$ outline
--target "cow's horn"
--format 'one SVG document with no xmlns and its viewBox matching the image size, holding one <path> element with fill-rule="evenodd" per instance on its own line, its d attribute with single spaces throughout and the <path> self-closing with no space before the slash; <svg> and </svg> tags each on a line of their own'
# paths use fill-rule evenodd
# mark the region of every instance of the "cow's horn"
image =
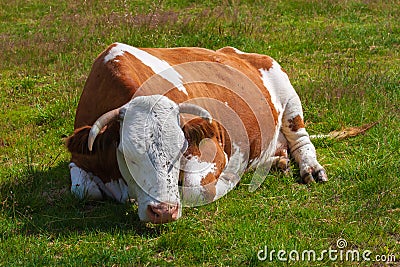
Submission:
<svg viewBox="0 0 400 267">
<path fill-rule="evenodd" d="M 199 116 L 204 119 L 208 121 L 210 123 L 212 123 L 212 117 L 210 113 L 208 111 L 201 107 L 197 105 L 189 103 L 182 103 L 180 104 L 179 105 L 179 109 L 180 113 L 192 114 L 193 115 Z"/>
<path fill-rule="evenodd" d="M 88 147 L 90 151 L 92 151 L 93 145 L 95 140 L 97 136 L 104 127 L 112 121 L 118 119 L 120 115 L 121 108 L 117 108 L 115 109 L 110 111 L 104 114 L 98 118 L 91 128 L 88 138 Z"/>
</svg>

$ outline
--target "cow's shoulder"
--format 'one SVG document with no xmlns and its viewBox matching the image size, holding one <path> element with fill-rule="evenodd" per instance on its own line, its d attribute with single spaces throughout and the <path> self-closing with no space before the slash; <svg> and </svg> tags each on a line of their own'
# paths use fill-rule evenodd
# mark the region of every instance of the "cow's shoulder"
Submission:
<svg viewBox="0 0 400 267">
<path fill-rule="evenodd" d="M 220 53 L 239 58 L 245 61 L 254 67 L 259 70 L 260 69 L 269 70 L 273 65 L 274 59 L 269 56 L 255 53 L 249 53 L 243 52 L 233 47 L 225 47 L 218 50 L 217 49 L 217 53 Z"/>
</svg>

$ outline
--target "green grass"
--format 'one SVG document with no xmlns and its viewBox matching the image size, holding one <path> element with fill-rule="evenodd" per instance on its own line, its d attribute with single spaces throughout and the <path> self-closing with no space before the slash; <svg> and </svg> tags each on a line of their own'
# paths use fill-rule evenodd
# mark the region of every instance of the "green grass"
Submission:
<svg viewBox="0 0 400 267">
<path fill-rule="evenodd" d="M 219 5 L 213 2 L 181 1 L 37 1 L 11 0 L 0 2 L 0 107 L 0 266 L 100 266 L 168 266 L 172 265 L 235 266 L 244 265 L 298 266 L 307 265 L 326 266 L 358 265 L 354 262 L 324 260 L 303 262 L 258 261 L 257 252 L 265 248 L 286 251 L 312 249 L 318 251 L 337 248 L 336 241 L 341 237 L 348 241 L 347 249 L 371 250 L 374 255 L 395 255 L 399 265 L 400 255 L 400 60 L 400 1 L 313 1 L 309 0 L 263 1 L 224 1 Z M 267 54 L 275 58 L 287 71 L 302 100 L 308 129 L 311 134 L 325 133 L 347 127 L 378 121 L 378 125 L 363 135 L 342 141 L 314 140 L 320 161 L 326 168 L 330 179 L 328 183 L 308 186 L 297 183 L 299 170 L 293 165 L 293 173 L 286 176 L 272 171 L 260 188 L 251 194 L 247 188 L 252 175 L 246 175 L 239 186 L 222 199 L 207 206 L 185 209 L 183 218 L 175 223 L 159 226 L 140 223 L 134 206 L 103 202 L 81 202 L 72 197 L 69 191 L 68 154 L 64 146 L 64 138 L 72 133 L 75 110 L 85 81 L 95 57 L 110 44 L 117 41 L 140 47 L 200 46 L 215 49 L 228 45 L 242 50 Z M 362 262 L 359 264 L 380 266 L 379 262 Z"/>
</svg>

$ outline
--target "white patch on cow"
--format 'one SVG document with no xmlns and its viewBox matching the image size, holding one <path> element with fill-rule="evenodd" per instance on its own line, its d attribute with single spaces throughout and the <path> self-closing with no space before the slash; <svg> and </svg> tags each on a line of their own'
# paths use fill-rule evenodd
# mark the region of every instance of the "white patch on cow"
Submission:
<svg viewBox="0 0 400 267">
<path fill-rule="evenodd" d="M 101 179 L 90 172 L 87 172 L 80 168 L 75 165 L 72 161 L 69 165 L 71 177 L 71 191 L 76 197 L 80 199 L 97 200 L 101 200 L 107 197 L 118 202 L 123 203 L 129 199 L 128 188 L 124 180 L 121 178 L 118 180 L 114 180 L 105 184 L 103 182 Z"/>
<path fill-rule="evenodd" d="M 288 99 L 292 97 L 295 92 L 292 86 L 286 73 L 282 71 L 281 66 L 275 61 L 273 61 L 272 66 L 269 70 L 264 69 L 260 67 L 259 71 L 261 75 L 261 79 L 265 87 L 268 91 L 271 97 L 272 102 L 278 112 L 278 113 L 282 113 L 285 108 Z"/>
<path fill-rule="evenodd" d="M 279 133 L 282 125 L 282 120 L 284 113 L 285 109 L 287 109 L 287 104 L 290 99 L 297 96 L 296 92 L 292 86 L 286 73 L 282 71 L 281 66 L 277 62 L 273 60 L 272 67 L 268 69 L 260 68 L 259 71 L 261 75 L 261 79 L 266 89 L 269 93 L 271 97 L 271 101 L 278 113 L 278 121 L 275 129 L 273 138 L 267 148 L 262 151 L 259 157 L 254 159 L 251 163 L 250 168 L 255 169 L 261 165 L 265 165 L 268 169 L 271 162 L 270 163 L 270 158 L 274 155 L 276 148 L 278 140 Z"/>
<path fill-rule="evenodd" d="M 189 156 L 188 159 L 185 164 L 185 178 L 184 185 L 190 187 L 201 187 L 201 183 L 204 178 L 210 173 L 214 173 L 217 169 L 215 163 L 205 162 L 200 161 L 200 159 L 196 156 Z"/>
<path fill-rule="evenodd" d="M 275 153 L 278 141 L 279 134 L 282 124 L 282 119 L 287 101 L 291 96 L 290 88 L 294 90 L 290 83 L 287 75 L 282 70 L 279 64 L 275 61 L 273 61 L 272 67 L 268 70 L 261 68 L 259 70 L 261 77 L 260 77 L 271 98 L 272 105 L 274 106 L 278 114 L 278 118 L 273 137 L 267 147 L 263 147 L 258 157 L 253 159 L 249 162 L 249 169 L 255 170 L 250 186 L 250 191 L 254 191 L 264 180 L 272 165 L 272 157 Z"/>
<path fill-rule="evenodd" d="M 203 162 L 196 156 L 189 155 L 185 161 L 184 172 L 184 179 L 182 191 L 182 195 L 185 206 L 194 206 L 202 204 L 205 204 L 206 198 L 205 194 L 206 190 L 201 183 L 206 176 L 211 173 L 215 173 L 217 170 L 216 164 L 208 162 Z"/>
<path fill-rule="evenodd" d="M 129 198 L 128 187 L 124 180 L 121 178 L 117 180 L 113 180 L 107 183 L 105 183 L 105 186 L 112 195 L 113 199 L 117 201 L 118 202 L 122 203 L 126 202 Z"/>
<path fill-rule="evenodd" d="M 75 165 L 72 161 L 69 165 L 71 180 L 71 191 L 76 197 L 80 199 L 84 199 L 101 200 L 103 196 L 97 184 L 93 179 L 95 176 L 91 173 L 87 172 Z"/>
<path fill-rule="evenodd" d="M 111 61 L 113 60 L 116 61 L 115 58 L 123 55 L 125 51 L 121 49 L 118 48 L 118 44 L 117 46 L 112 47 L 108 53 L 104 58 L 104 63 L 108 63 L 106 62 Z"/>
<path fill-rule="evenodd" d="M 152 69 L 154 73 L 159 75 L 171 83 L 180 91 L 188 95 L 186 88 L 183 86 L 182 75 L 175 70 L 169 63 L 156 57 L 145 51 L 125 44 L 120 43 L 116 43 L 116 46 L 113 47 L 105 57 L 104 60 L 105 63 L 110 60 L 114 60 L 116 56 L 120 56 L 127 52 L 134 56 L 138 59 L 144 64 Z"/>
</svg>

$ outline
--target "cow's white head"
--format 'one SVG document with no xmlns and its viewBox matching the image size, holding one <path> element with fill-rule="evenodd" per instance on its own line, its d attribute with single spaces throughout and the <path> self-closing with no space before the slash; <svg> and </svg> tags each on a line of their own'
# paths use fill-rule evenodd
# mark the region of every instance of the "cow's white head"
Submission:
<svg viewBox="0 0 400 267">
<path fill-rule="evenodd" d="M 130 193 L 137 201 L 139 217 L 143 221 L 150 221 L 154 223 L 161 223 L 173 221 L 180 217 L 182 208 L 178 185 L 180 169 L 179 165 L 181 154 L 187 149 L 187 142 L 180 125 L 180 113 L 190 113 L 211 121 L 211 115 L 201 107 L 190 104 L 177 104 L 165 96 L 157 95 L 150 96 L 137 96 L 125 105 L 109 112 L 100 117 L 92 127 L 88 142 L 90 151 L 98 133 L 112 120 L 120 119 L 120 141 L 117 151 L 117 157 L 120 171 L 128 185 Z"/>
</svg>

